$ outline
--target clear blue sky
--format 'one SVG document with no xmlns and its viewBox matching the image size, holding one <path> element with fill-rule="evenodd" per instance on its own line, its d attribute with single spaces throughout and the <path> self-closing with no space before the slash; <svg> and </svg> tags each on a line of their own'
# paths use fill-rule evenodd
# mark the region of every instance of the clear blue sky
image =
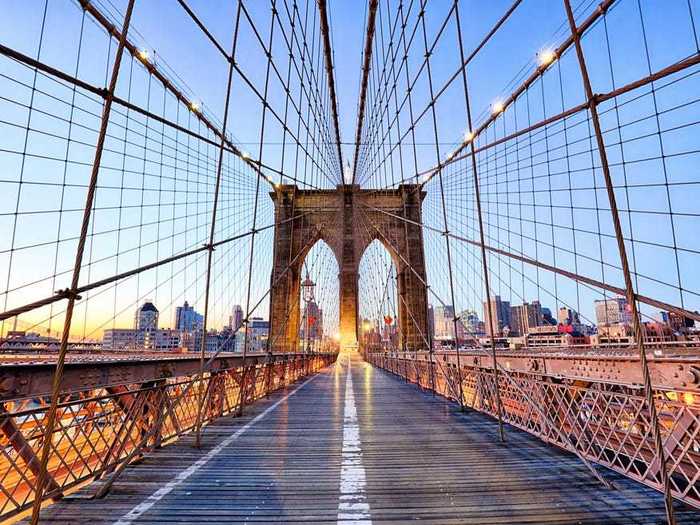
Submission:
<svg viewBox="0 0 700 525">
<path fill-rule="evenodd" d="M 637 242 L 629 244 L 640 292 L 690 309 L 700 309 L 700 279 L 695 271 L 700 253 L 697 214 L 698 177 L 698 73 L 669 84 L 681 74 L 659 83 L 654 98 L 646 87 L 622 98 L 617 112 L 611 102 L 601 108 L 620 207 L 636 213 L 624 213 L 622 226 Z M 519 143 L 519 154 L 533 158 L 532 167 L 518 161 L 513 143 L 508 151 L 496 148 L 479 157 L 489 245 L 515 251 L 620 286 L 620 274 L 599 261 L 617 265 L 615 243 L 596 232 L 611 233 L 609 217 L 594 210 L 608 208 L 599 171 L 593 174 L 589 132 L 580 114 L 566 121 L 570 129 L 562 140 L 562 123 L 547 129 L 552 137 L 546 147 L 540 135 Z M 0 58 L 1 167 L 0 282 L 8 308 L 47 295 L 66 284 L 84 196 L 84 188 L 61 189 L 61 179 L 80 183 L 87 179 L 91 148 L 72 144 L 69 164 L 38 159 L 39 154 L 66 156 L 66 124 L 34 112 L 31 125 L 58 137 L 30 133 L 24 148 L 33 71 Z M 141 210 L 123 213 L 100 209 L 93 222 L 96 232 L 152 221 L 156 226 L 135 229 L 118 237 L 110 234 L 96 236 L 83 283 L 199 245 L 207 238 L 207 211 L 211 208 L 206 196 L 201 199 L 188 176 L 179 171 L 182 153 L 174 167 L 165 169 L 177 197 L 162 197 L 162 167 L 159 191 L 149 185 L 144 212 L 141 192 L 107 190 L 98 191 L 98 206 L 134 205 Z M 595 92 L 609 91 L 697 52 L 699 9 L 697 0 L 620 0 L 584 41 Z M 468 68 L 473 115 L 477 123 L 486 118 L 494 101 L 504 98 L 536 66 L 536 53 L 554 47 L 566 37 L 565 15 L 561 1 L 526 0 Z M 171 68 L 204 111 L 220 120 L 225 96 L 226 64 L 176 2 L 136 0 L 131 39 L 148 52 L 158 66 Z M 170 318 L 172 309 L 186 298 L 201 311 L 203 262 L 161 269 L 121 285 L 118 295 L 111 290 L 91 299 L 94 310 L 103 312 L 93 321 L 84 321 L 98 331 L 103 323 L 129 323 L 133 307 L 151 290 Z M 366 11 L 364 1 L 329 1 L 342 141 L 354 140 Z M 574 54 L 570 51 L 478 141 L 481 145 L 584 100 Z M 559 277 L 492 256 L 493 290 L 515 304 L 536 298 L 553 308 L 564 303 L 578 309 L 591 320 L 593 299 L 601 296 Z M 82 12 L 70 1 L 50 0 L 39 59 L 74 75 Z M 234 243 L 217 253 L 214 302 L 217 323 L 224 323 L 231 304 L 245 304 L 249 240 Z M 239 162 L 229 156 L 218 239 L 246 231 L 251 226 L 255 179 Z M 44 1 L 11 0 L 3 2 L 0 43 L 37 57 Z M 449 230 L 475 240 L 473 191 L 468 162 L 448 167 L 443 178 L 448 193 Z M 238 77 L 235 77 L 228 127 L 240 146 L 257 158 L 260 139 L 261 106 Z M 483 298 L 479 252 L 457 241 L 453 242 L 457 309 L 474 308 L 480 313 Z M 159 114 L 188 125 L 186 113 L 155 87 L 147 100 L 147 75 L 137 63 L 131 75 L 121 74 L 117 93 Z M 456 81 L 436 105 L 441 156 L 444 157 L 467 130 L 462 83 Z M 78 77 L 102 87 L 108 74 L 107 51 L 115 52 L 104 33 L 88 20 L 83 35 Z M 511 2 L 474 0 L 460 2 L 464 46 L 468 54 L 482 38 Z M 236 2 L 192 0 L 189 3 L 227 51 L 231 45 Z M 437 90 L 460 63 L 454 23 L 449 23 L 431 58 L 434 88 Z M 134 147 L 134 159 L 107 153 L 104 164 L 118 168 L 101 174 L 102 184 L 120 185 L 120 174 L 159 171 L 158 153 L 149 151 L 144 169 L 143 152 Z M 266 61 L 248 24 L 240 32 L 236 60 L 257 87 L 263 86 Z M 443 237 L 425 232 L 429 279 L 437 294 L 449 301 Z M 262 151 L 263 162 L 290 174 L 294 170 L 289 144 L 283 166 L 280 127 L 269 116 Z M 272 232 L 257 236 L 253 303 L 269 286 Z M 416 128 L 419 172 L 436 164 L 432 120 L 427 115 Z M 427 187 L 424 221 L 443 229 L 439 188 L 435 178 Z M 426 11 L 426 30 L 430 42 L 452 2 L 430 1 Z M 269 2 L 250 1 L 245 4 L 265 40 L 269 30 Z M 264 184 L 260 191 L 258 226 L 272 223 L 272 207 Z M 34 107 L 68 118 L 70 108 L 35 95 Z M 421 111 L 429 99 L 428 85 L 424 74 L 413 92 L 413 105 Z M 421 31 L 409 54 L 409 70 L 414 74 L 423 57 Z M 39 77 L 37 87 L 66 101 L 71 92 Z M 386 2 L 382 2 L 377 38 L 389 42 Z M 286 70 L 284 43 L 278 30 L 273 41 L 273 55 Z M 273 108 L 283 110 L 281 86 L 273 83 L 270 88 Z M 72 127 L 72 140 L 90 143 L 95 134 Z M 305 179 L 319 185 L 331 185 L 320 173 L 309 171 Z M 172 234 L 174 242 L 157 242 L 136 252 L 126 250 Z M 413 173 L 408 142 L 402 148 L 406 173 Z M 74 115 L 74 120 L 95 128 L 95 115 Z M 573 2 L 586 17 L 595 3 Z M 352 161 L 353 146 L 343 145 L 344 159 Z M 103 264 L 98 254 L 124 254 Z M 368 177 L 368 186 L 381 186 L 379 175 Z M 200 182 L 199 191 L 211 191 L 210 178 Z M 196 225 L 180 220 L 196 210 Z M 80 101 L 99 115 L 97 102 Z M 418 4 L 414 2 L 408 24 L 414 23 Z M 14 217 L 18 201 L 19 211 L 44 211 Z M 621 121 L 624 149 L 615 129 Z M 10 248 L 38 245 L 14 252 L 10 263 Z M 685 292 L 679 294 L 677 265 Z M 650 55 L 647 64 L 642 22 Z M 124 146 L 117 139 L 110 143 L 117 151 Z M 276 3 L 285 21 L 284 1 Z M 27 323 L 44 320 L 47 310 Z M 123 12 L 125 0 L 112 0 Z M 406 131 L 406 109 L 400 123 Z M 393 17 L 397 2 L 389 2 Z M 113 9 L 106 0 L 99 7 Z M 206 153 L 213 163 L 215 150 Z"/>
</svg>

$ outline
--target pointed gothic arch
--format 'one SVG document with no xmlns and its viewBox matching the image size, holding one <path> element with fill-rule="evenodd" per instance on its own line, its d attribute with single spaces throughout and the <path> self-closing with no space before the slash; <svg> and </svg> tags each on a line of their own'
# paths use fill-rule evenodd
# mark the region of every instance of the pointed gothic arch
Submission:
<svg viewBox="0 0 700 525">
<path fill-rule="evenodd" d="M 376 349 L 381 348 L 398 349 L 401 345 L 401 335 L 404 327 L 400 324 L 399 315 L 399 306 L 400 298 L 397 293 L 398 275 L 398 262 L 381 240 L 375 239 L 369 243 L 361 257 L 358 266 L 358 310 L 360 327 L 359 334 L 361 341 Z"/>
<path fill-rule="evenodd" d="M 301 286 L 300 293 L 290 307 L 298 309 L 300 313 L 298 331 L 298 337 L 303 348 L 305 340 L 314 349 L 320 348 L 324 341 L 324 337 L 333 337 L 338 331 L 338 299 L 339 295 L 338 284 L 338 263 L 337 256 L 322 236 L 305 253 L 302 261 L 300 278 L 303 284 L 307 276 L 315 284 L 313 304 L 305 304 L 303 286 Z M 310 333 L 307 339 L 307 328 Z M 313 323 L 310 327 L 309 322 Z"/>
</svg>

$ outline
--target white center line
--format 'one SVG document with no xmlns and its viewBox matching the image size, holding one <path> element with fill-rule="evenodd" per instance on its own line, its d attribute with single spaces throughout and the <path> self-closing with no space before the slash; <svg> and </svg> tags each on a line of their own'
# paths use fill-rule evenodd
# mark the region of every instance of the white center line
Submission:
<svg viewBox="0 0 700 525">
<path fill-rule="evenodd" d="M 255 424 L 267 416 L 276 408 L 318 376 L 318 373 L 304 382 L 292 391 L 271 405 L 258 415 L 212 449 L 186 469 L 180 472 L 176 477 L 133 508 L 112 525 L 129 525 L 146 512 L 179 485 L 186 480 L 196 472 Z"/>
<path fill-rule="evenodd" d="M 357 413 L 355 402 L 351 369 L 351 361 L 348 356 L 347 373 L 344 406 L 344 419 L 342 453 L 341 460 L 340 495 L 338 509 L 337 523 L 345 525 L 372 525 L 369 504 L 365 496 L 366 480 L 365 470 L 362 461 L 362 454 Z"/>
</svg>

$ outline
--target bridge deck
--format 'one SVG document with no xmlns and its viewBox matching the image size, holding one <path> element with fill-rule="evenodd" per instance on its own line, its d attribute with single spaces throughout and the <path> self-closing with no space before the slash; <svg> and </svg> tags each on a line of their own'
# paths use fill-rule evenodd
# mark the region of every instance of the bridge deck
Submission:
<svg viewBox="0 0 700 525">
<path fill-rule="evenodd" d="M 149 455 L 143 462 L 126 470 L 105 499 L 96 502 L 72 496 L 42 511 L 43 522 L 78 523 L 233 523 L 237 522 L 402 523 L 417 519 L 425 523 L 650 524 L 663 521 L 663 507 L 660 494 L 610 472 L 604 474 L 618 487 L 614 492 L 601 487 L 576 457 L 553 448 L 516 429 L 507 428 L 508 445 L 497 444 L 497 427 L 493 420 L 477 413 L 460 414 L 454 407 L 352 357 L 350 382 L 347 377 L 348 359 L 341 357 L 341 362 L 303 384 L 251 407 L 243 417 L 222 419 L 206 429 L 204 451 L 193 449 L 187 439 Z M 698 523 L 700 514 L 678 504 L 679 523 Z M 87 487 L 82 494 L 94 492 L 94 487 Z"/>
</svg>

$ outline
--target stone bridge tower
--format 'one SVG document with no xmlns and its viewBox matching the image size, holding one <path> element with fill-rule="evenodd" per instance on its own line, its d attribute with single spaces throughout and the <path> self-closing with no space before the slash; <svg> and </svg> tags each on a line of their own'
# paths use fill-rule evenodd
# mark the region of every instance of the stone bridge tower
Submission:
<svg viewBox="0 0 700 525">
<path fill-rule="evenodd" d="M 421 226 L 421 206 L 425 193 L 416 185 L 403 185 L 391 190 L 364 190 L 357 186 L 343 185 L 334 190 L 301 190 L 293 185 L 283 185 L 270 194 L 275 206 L 274 258 L 271 279 L 270 316 L 270 339 L 273 351 L 295 351 L 298 347 L 298 329 L 301 315 L 300 300 L 300 287 L 304 258 L 318 240 L 323 239 L 335 254 L 339 269 L 339 307 L 341 344 L 345 348 L 356 347 L 358 340 L 358 267 L 364 251 L 373 240 L 378 239 L 391 255 L 398 274 L 398 323 L 401 345 L 410 350 L 427 348 L 428 333 L 427 292 L 423 240 Z"/>
</svg>

